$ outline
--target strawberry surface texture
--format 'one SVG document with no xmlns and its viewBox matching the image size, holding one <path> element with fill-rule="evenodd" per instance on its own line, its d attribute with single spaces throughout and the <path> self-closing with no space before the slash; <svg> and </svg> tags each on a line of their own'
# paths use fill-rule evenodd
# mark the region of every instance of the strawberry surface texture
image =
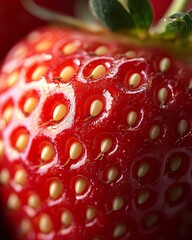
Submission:
<svg viewBox="0 0 192 240">
<path fill-rule="evenodd" d="M 46 27 L 33 32 L 10 51 L 2 66 L 0 77 L 0 188 L 6 216 L 11 224 L 10 231 L 15 231 L 13 239 L 22 240 L 65 240 L 114 240 L 189 240 L 191 235 L 192 217 L 191 207 L 192 195 L 192 110 L 192 76 L 191 59 L 184 56 L 174 54 L 165 47 L 160 47 L 154 44 L 143 46 L 128 40 L 124 41 L 107 34 L 104 36 L 60 27 Z"/>
</svg>

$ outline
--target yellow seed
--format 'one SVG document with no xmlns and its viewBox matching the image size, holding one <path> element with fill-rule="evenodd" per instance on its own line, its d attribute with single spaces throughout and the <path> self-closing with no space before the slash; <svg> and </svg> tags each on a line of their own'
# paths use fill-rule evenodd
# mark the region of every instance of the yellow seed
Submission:
<svg viewBox="0 0 192 240">
<path fill-rule="evenodd" d="M 106 72 L 107 71 L 105 66 L 103 65 L 99 65 L 95 67 L 90 75 L 91 80 L 92 79 L 95 79 L 100 77 L 104 75 Z"/>
<path fill-rule="evenodd" d="M 152 126 L 149 132 L 149 138 L 153 140 L 157 138 L 159 136 L 160 132 L 160 127 L 157 125 L 153 125 L 155 126 Z"/>
<path fill-rule="evenodd" d="M 11 210 L 18 210 L 20 207 L 20 200 L 16 194 L 14 193 L 12 193 L 9 197 L 7 203 L 8 208 Z"/>
<path fill-rule="evenodd" d="M 26 133 L 22 133 L 24 134 L 19 135 L 17 139 L 15 144 L 15 148 L 19 151 L 22 152 L 26 149 L 29 139 L 29 134 Z"/>
<path fill-rule="evenodd" d="M 75 191 L 77 195 L 79 195 L 83 193 L 87 186 L 87 182 L 85 178 L 80 178 L 76 181 L 75 186 Z"/>
<path fill-rule="evenodd" d="M 152 227 L 157 223 L 158 219 L 158 215 L 154 213 L 152 213 L 146 216 L 144 222 L 145 220 L 145 227 L 149 228 Z"/>
<path fill-rule="evenodd" d="M 31 77 L 33 81 L 37 81 L 38 80 L 42 77 L 44 77 L 42 76 L 46 73 L 47 69 L 45 66 L 39 66 L 33 71 L 35 72 L 33 72 Z"/>
<path fill-rule="evenodd" d="M 56 180 L 54 180 L 51 184 L 49 190 L 49 194 L 51 198 L 56 199 L 61 195 L 63 188 L 63 186 L 61 182 Z"/>
<path fill-rule="evenodd" d="M 94 117 L 100 114 L 103 108 L 103 106 L 104 106 L 102 101 L 98 100 L 94 100 L 91 105 L 90 108 L 90 115 Z"/>
<path fill-rule="evenodd" d="M 27 98 L 24 104 L 23 109 L 26 114 L 30 114 L 36 107 L 38 103 L 38 99 L 35 97 L 31 97 Z"/>
<path fill-rule="evenodd" d="M 73 43 L 69 43 L 66 45 L 65 46 L 63 49 L 63 54 L 67 55 L 68 54 L 72 54 L 76 52 L 78 48 L 78 45 L 76 43 L 72 42 Z"/>
<path fill-rule="evenodd" d="M 38 195 L 34 193 L 35 194 L 31 194 L 28 199 L 28 205 L 33 208 L 36 209 L 40 206 L 40 199 Z"/>
<path fill-rule="evenodd" d="M 105 152 L 109 151 L 112 146 L 113 143 L 111 139 L 110 138 L 106 138 L 102 140 L 100 149 L 101 151 L 101 153 L 105 153 Z"/>
<path fill-rule="evenodd" d="M 113 231 L 113 237 L 116 238 L 120 237 L 125 234 L 125 233 L 127 229 L 126 225 L 122 224 L 117 224 L 119 225 L 116 225 Z"/>
<path fill-rule="evenodd" d="M 161 104 L 164 104 L 168 96 L 168 90 L 165 88 L 161 88 L 158 93 L 158 99 Z"/>
<path fill-rule="evenodd" d="M 129 58 L 133 58 L 136 57 L 136 53 L 135 52 L 130 50 L 131 51 L 127 51 L 125 54 L 125 56 Z"/>
<path fill-rule="evenodd" d="M 35 50 L 39 52 L 40 52 L 49 50 L 52 46 L 52 42 L 50 41 L 45 40 L 40 42 L 36 45 Z"/>
<path fill-rule="evenodd" d="M 106 46 L 102 46 L 98 47 L 95 51 L 95 54 L 99 56 L 104 55 L 106 55 L 109 50 L 108 49 Z"/>
<path fill-rule="evenodd" d="M 47 214 L 43 214 L 40 219 L 39 222 L 39 228 L 42 233 L 46 233 L 47 234 L 51 232 L 53 228 L 53 224 L 51 219 L 49 215 Z"/>
<path fill-rule="evenodd" d="M 14 179 L 16 183 L 22 186 L 26 183 L 28 175 L 27 174 L 25 170 L 24 169 L 20 169 L 16 171 Z"/>
<path fill-rule="evenodd" d="M 117 211 L 121 209 L 122 208 L 124 203 L 124 199 L 120 196 L 116 196 L 113 200 L 112 204 L 114 212 L 115 211 Z"/>
<path fill-rule="evenodd" d="M 31 222 L 27 219 L 23 219 L 20 224 L 20 230 L 22 234 L 26 234 L 30 232 L 32 228 Z"/>
<path fill-rule="evenodd" d="M 65 225 L 63 226 L 68 227 L 70 224 L 71 226 L 72 220 L 73 222 L 73 217 L 72 213 L 68 210 L 64 210 L 61 216 L 61 221 L 62 225 Z"/>
<path fill-rule="evenodd" d="M 177 130 L 178 128 L 178 132 L 182 137 L 184 135 L 186 131 L 188 126 L 188 122 L 184 119 L 182 120 L 178 123 Z"/>
<path fill-rule="evenodd" d="M 62 77 L 61 81 L 65 81 L 69 79 L 74 75 L 75 70 L 72 66 L 68 66 L 64 68 L 63 69 L 60 74 L 61 79 Z"/>
<path fill-rule="evenodd" d="M 67 109 L 67 108 L 65 104 L 58 104 L 55 108 L 53 112 L 53 120 L 56 122 L 61 121 L 66 115 L 68 110 Z"/>
<path fill-rule="evenodd" d="M 96 216 L 96 211 L 94 207 L 89 207 L 86 212 L 86 217 L 87 221 L 92 221 Z"/>
<path fill-rule="evenodd" d="M 108 170 L 107 174 L 107 178 L 110 182 L 111 181 L 115 180 L 119 173 L 119 171 L 117 167 L 110 167 Z"/>
<path fill-rule="evenodd" d="M 149 192 L 150 191 L 144 190 L 139 193 L 137 201 L 138 201 L 138 204 L 142 204 L 146 202 L 148 199 L 150 195 Z"/>
<path fill-rule="evenodd" d="M 1 170 L 0 175 L 0 183 L 3 185 L 8 185 L 10 180 L 10 174 L 8 170 L 8 169 L 5 168 Z"/>
<path fill-rule="evenodd" d="M 2 140 L 0 138 L 0 160 L 4 155 L 4 145 Z"/>
<path fill-rule="evenodd" d="M 139 166 L 138 171 L 138 177 L 143 177 L 148 173 L 149 169 L 149 164 L 147 163 L 143 163 Z"/>
<path fill-rule="evenodd" d="M 11 73 L 11 74 L 7 79 L 7 86 L 10 87 L 11 87 L 18 81 L 19 77 L 19 73 L 17 70 Z"/>
<path fill-rule="evenodd" d="M 3 119 L 6 123 L 7 124 L 10 122 L 13 114 L 13 107 L 11 106 L 7 107 L 3 112 L 2 117 Z"/>
<path fill-rule="evenodd" d="M 69 152 L 70 159 L 74 160 L 75 159 L 79 158 L 83 150 L 83 146 L 78 142 L 74 142 L 71 146 Z"/>
<path fill-rule="evenodd" d="M 188 88 L 188 90 L 192 89 L 192 77 L 189 81 Z"/>
<path fill-rule="evenodd" d="M 132 89 L 136 88 L 140 85 L 141 81 L 141 75 L 137 73 L 135 73 L 131 75 L 129 79 L 129 87 Z"/>
<path fill-rule="evenodd" d="M 40 157 L 42 161 L 48 161 L 54 158 L 55 153 L 54 148 L 50 143 L 49 145 L 45 145 L 42 150 L 41 152 L 41 156 Z"/>
<path fill-rule="evenodd" d="M 174 202 L 178 200 L 181 196 L 183 193 L 183 188 L 180 186 L 175 186 L 175 187 L 171 189 L 168 195 L 168 198 L 170 202 Z"/>
<path fill-rule="evenodd" d="M 25 46 L 21 46 L 15 50 L 13 54 L 15 58 L 16 56 L 16 58 L 19 57 L 17 58 L 21 57 L 24 57 L 27 53 L 27 48 Z"/>
<path fill-rule="evenodd" d="M 164 73 L 168 71 L 170 67 L 171 63 L 170 59 L 166 57 L 162 59 L 161 60 L 159 64 L 159 67 L 160 71 Z"/>
<path fill-rule="evenodd" d="M 136 112 L 134 111 L 133 111 L 129 112 L 129 114 L 127 116 L 127 120 L 128 126 L 130 126 L 134 125 L 137 120 L 138 117 Z"/>
<path fill-rule="evenodd" d="M 172 172 L 176 171 L 180 168 L 182 161 L 182 159 L 178 156 L 174 156 L 171 160 L 170 165 L 170 169 Z"/>
</svg>

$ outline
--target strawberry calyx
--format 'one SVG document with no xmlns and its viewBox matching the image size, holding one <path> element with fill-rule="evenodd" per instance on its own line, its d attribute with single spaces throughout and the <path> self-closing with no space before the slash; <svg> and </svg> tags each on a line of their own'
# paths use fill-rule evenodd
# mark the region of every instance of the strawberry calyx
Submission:
<svg viewBox="0 0 192 240">
<path fill-rule="evenodd" d="M 91 10 L 96 19 L 106 28 L 113 32 L 127 32 L 133 35 L 141 37 L 148 36 L 153 36 L 161 38 L 170 40 L 174 40 L 179 38 L 186 39 L 192 35 L 192 10 L 186 13 L 180 12 L 181 9 L 185 6 L 186 0 L 180 1 L 174 1 L 167 13 L 167 14 L 159 24 L 153 28 L 152 26 L 153 22 L 153 14 L 152 7 L 149 0 L 143 0 L 141 8 L 141 0 L 123 0 L 119 1 L 115 0 L 89 0 Z"/>
</svg>

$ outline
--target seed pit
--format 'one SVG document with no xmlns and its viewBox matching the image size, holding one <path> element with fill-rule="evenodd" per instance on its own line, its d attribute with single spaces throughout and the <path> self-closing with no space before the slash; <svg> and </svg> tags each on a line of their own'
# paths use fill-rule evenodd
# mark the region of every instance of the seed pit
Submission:
<svg viewBox="0 0 192 240">
<path fill-rule="evenodd" d="M 31 90 L 29 91 L 24 93 L 22 98 L 21 99 L 19 103 L 20 108 L 24 114 L 26 116 L 30 115 L 36 108 L 38 104 L 39 100 L 39 96 L 37 92 L 35 90 Z"/>
<path fill-rule="evenodd" d="M 15 129 L 13 133 L 12 134 L 10 140 L 11 138 L 12 145 L 16 150 L 20 152 L 24 152 L 28 145 L 30 136 L 28 132 L 24 127 L 20 127 L 20 128 Z"/>
<path fill-rule="evenodd" d="M 58 94 L 52 95 L 46 99 L 42 110 L 41 121 L 43 125 L 47 124 L 48 125 L 54 125 L 65 119 L 67 115 L 69 112 L 69 106 L 68 102 L 65 98 L 65 96 L 61 93 L 62 94 Z"/>
<path fill-rule="evenodd" d="M 83 71 L 83 75 L 88 81 L 100 79 L 106 75 L 108 73 L 111 66 L 111 62 L 107 58 L 105 59 L 100 57 L 100 59 L 99 60 L 95 60 L 91 62 L 90 62 L 84 67 Z"/>
</svg>

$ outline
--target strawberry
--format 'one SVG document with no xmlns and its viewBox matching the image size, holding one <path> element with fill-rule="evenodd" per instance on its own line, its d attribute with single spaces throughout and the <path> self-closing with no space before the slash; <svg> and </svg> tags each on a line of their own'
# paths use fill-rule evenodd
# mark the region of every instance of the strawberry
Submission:
<svg viewBox="0 0 192 240">
<path fill-rule="evenodd" d="M 89 3 L 95 17 L 103 21 L 105 27 L 115 31 L 127 29 L 122 33 L 112 34 L 105 30 L 96 33 L 59 26 L 45 27 L 33 32 L 15 46 L 6 57 L 0 73 L 0 189 L 5 213 L 14 231 L 14 239 L 27 240 L 61 239 L 80 240 L 104 240 L 108 239 L 133 240 L 163 239 L 174 240 L 187 240 L 191 238 L 192 194 L 191 172 L 192 164 L 192 142 L 191 127 L 192 82 L 191 52 L 190 31 L 186 33 L 179 23 L 189 24 L 191 12 L 169 16 L 165 33 L 150 35 L 147 29 L 151 24 L 151 8 L 148 1 L 143 1 L 144 14 L 138 7 L 139 15 L 135 15 L 134 9 L 141 1 L 129 0 L 130 13 L 117 1 L 94 0 Z M 112 13 L 123 17 L 108 21 Z M 176 41 L 181 35 L 184 37 L 180 41 Z M 127 31 L 131 36 L 124 35 Z M 143 39 L 136 39 L 139 35 Z"/>
</svg>

